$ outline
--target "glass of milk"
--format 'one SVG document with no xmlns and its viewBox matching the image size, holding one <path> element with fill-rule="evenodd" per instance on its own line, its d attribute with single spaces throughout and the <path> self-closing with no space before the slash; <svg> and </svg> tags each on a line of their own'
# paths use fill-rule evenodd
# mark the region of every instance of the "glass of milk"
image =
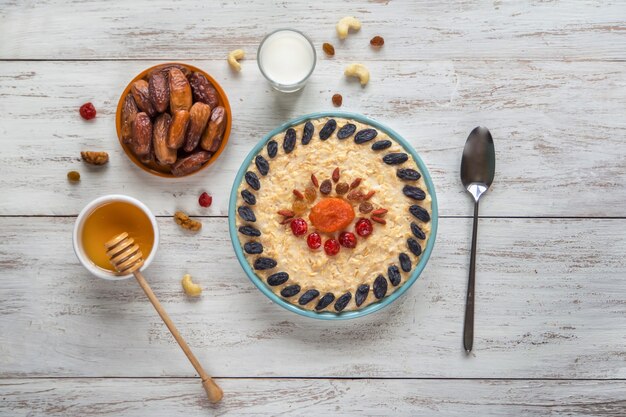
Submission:
<svg viewBox="0 0 626 417">
<path fill-rule="evenodd" d="M 316 54 L 315 49 L 310 39 L 300 32 L 292 29 L 279 29 L 267 35 L 260 44 L 257 54 L 257 61 L 261 72 L 275 89 L 282 92 L 295 92 L 302 88 L 312 73 L 316 64 Z"/>
</svg>

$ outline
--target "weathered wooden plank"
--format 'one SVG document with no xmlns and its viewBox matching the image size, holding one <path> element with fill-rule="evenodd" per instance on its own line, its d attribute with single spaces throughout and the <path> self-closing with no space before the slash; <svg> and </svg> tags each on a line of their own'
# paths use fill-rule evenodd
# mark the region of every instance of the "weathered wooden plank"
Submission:
<svg viewBox="0 0 626 417">
<path fill-rule="evenodd" d="M 332 109 L 329 97 L 337 91 L 344 95 L 343 110 L 360 112 L 386 123 L 409 139 L 419 151 L 433 174 L 443 215 L 471 215 L 470 197 L 463 192 L 458 176 L 460 154 L 468 132 L 479 123 L 489 127 L 495 139 L 498 158 L 495 185 L 481 207 L 484 216 L 623 216 L 626 197 L 626 121 L 618 116 L 626 106 L 626 70 L 621 62 L 400 62 L 371 62 L 372 82 L 365 88 L 344 79 L 340 61 L 323 61 L 311 82 L 301 93 L 288 96 L 272 92 L 250 61 L 239 76 L 234 78 L 222 60 L 193 62 L 213 73 L 229 92 L 235 121 L 229 147 L 217 164 L 190 179 L 170 180 L 153 177 L 136 168 L 122 152 L 117 141 L 113 120 L 119 93 L 134 74 L 154 63 L 142 61 L 116 62 L 0 62 L 0 136 L 0 188 L 7 197 L 0 201 L 0 214 L 53 214 L 74 215 L 91 199 L 101 194 L 122 192 L 139 197 L 158 214 L 169 214 L 180 207 L 195 214 L 224 215 L 227 209 L 227 199 L 237 168 L 250 148 L 269 131 L 290 118 L 315 111 Z M 78 157 L 80 149 L 108 150 L 112 154 L 109 166 L 92 170 L 82 165 Z M 100 111 L 95 122 L 85 122 L 76 114 L 80 104 L 91 99 Z M 214 206 L 208 210 L 199 208 L 196 197 L 206 189 L 214 195 Z M 70 169 L 79 169 L 84 177 L 80 185 L 69 184 L 64 176 Z"/>
<path fill-rule="evenodd" d="M 616 416 L 622 417 L 626 411 L 626 401 L 623 394 L 626 389 L 626 381 L 466 380 L 342 380 L 278 379 L 228 379 L 219 381 L 225 392 L 224 400 L 216 405 L 209 405 L 196 379 L 143 378 L 139 379 L 0 379 L 0 412 L 16 417 L 41 415 L 70 417 L 91 415 L 106 416 L 205 416 L 209 413 L 224 416 L 253 416 L 286 414 L 293 416 L 328 415 L 357 416 L 430 416 L 435 415 L 464 417 L 468 415 L 489 416 Z"/>
<path fill-rule="evenodd" d="M 572 220 L 482 219 L 479 240 L 475 350 L 470 358 L 462 352 L 461 340 L 468 259 L 470 219 L 442 219 L 432 260 L 416 284 L 395 304 L 375 314 L 354 321 L 328 322 L 303 318 L 272 304 L 248 281 L 234 257 L 224 219 L 205 219 L 202 231 L 193 237 L 178 229 L 171 219 L 161 218 L 161 247 L 157 258 L 146 274 L 156 293 L 209 372 L 220 377 L 266 376 L 295 377 L 626 378 L 626 260 L 625 220 Z M 53 376 L 191 376 L 194 372 L 134 281 L 106 282 L 91 277 L 78 265 L 71 248 L 72 218 L 16 218 L 0 218 L 0 295 L 0 377 Z M 200 300 L 187 300 L 178 282 L 184 273 L 190 273 L 206 288 Z"/>
<path fill-rule="evenodd" d="M 293 1 L 276 4 L 261 0 L 230 1 L 218 3 L 198 0 L 181 3 L 161 0 L 147 2 L 98 1 L 76 4 L 59 0 L 33 2 L 5 1 L 0 12 L 0 59 L 21 59 L 170 58 L 223 59 L 230 50 L 243 47 L 253 57 L 263 36 L 274 28 L 295 27 L 309 35 L 317 45 L 329 41 L 338 44 L 338 55 L 347 59 L 366 59 L 376 57 L 395 60 L 464 58 L 475 59 L 527 58 L 558 59 L 625 59 L 624 19 L 626 8 L 623 2 L 580 1 L 576 2 L 497 2 L 365 1 L 336 2 L 331 5 L 323 2 Z M 343 43 L 337 39 L 334 28 L 337 20 L 346 15 L 355 15 L 363 21 L 363 29 Z M 387 41 L 381 52 L 371 51 L 367 42 L 375 35 L 383 35 Z"/>
</svg>

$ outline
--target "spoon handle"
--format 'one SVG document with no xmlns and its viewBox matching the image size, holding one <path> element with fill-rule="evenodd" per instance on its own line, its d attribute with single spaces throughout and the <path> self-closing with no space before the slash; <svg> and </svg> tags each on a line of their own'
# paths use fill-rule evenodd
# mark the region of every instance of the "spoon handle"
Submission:
<svg viewBox="0 0 626 417">
<path fill-rule="evenodd" d="M 469 272 L 469 277 L 467 291 L 465 317 L 463 341 L 465 350 L 468 354 L 472 349 L 473 345 L 474 323 L 474 300 L 475 278 L 475 271 L 476 249 L 477 235 L 478 217 L 479 203 L 477 199 L 474 207 L 473 226 Z"/>
</svg>

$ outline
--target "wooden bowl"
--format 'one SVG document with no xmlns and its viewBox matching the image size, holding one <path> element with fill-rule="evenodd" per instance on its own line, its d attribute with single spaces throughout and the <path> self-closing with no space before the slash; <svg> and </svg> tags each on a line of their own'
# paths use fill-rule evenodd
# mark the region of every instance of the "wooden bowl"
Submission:
<svg viewBox="0 0 626 417">
<path fill-rule="evenodd" d="M 121 95 L 118 104 L 116 112 L 116 128 L 119 142 L 127 156 L 139 167 L 143 170 L 154 175 L 167 178 L 180 178 L 198 173 L 214 162 L 220 155 L 226 146 L 231 132 L 232 116 L 231 110 L 227 96 L 222 88 L 213 77 L 204 71 L 194 66 L 188 64 L 177 62 L 170 62 L 159 64 L 146 69 L 133 78 L 128 84 Z M 170 66 L 175 65 L 184 66 L 192 72 L 198 72 L 205 76 L 217 91 L 219 99 L 219 105 L 225 107 L 226 117 L 226 125 L 220 146 L 216 152 L 211 157 L 200 169 L 183 176 L 173 176 L 167 169 L 156 164 L 145 164 L 140 161 L 123 141 L 121 133 L 121 113 L 125 97 L 130 93 L 131 87 L 134 82 L 140 79 L 146 78 L 148 74 L 157 68 Z"/>
</svg>

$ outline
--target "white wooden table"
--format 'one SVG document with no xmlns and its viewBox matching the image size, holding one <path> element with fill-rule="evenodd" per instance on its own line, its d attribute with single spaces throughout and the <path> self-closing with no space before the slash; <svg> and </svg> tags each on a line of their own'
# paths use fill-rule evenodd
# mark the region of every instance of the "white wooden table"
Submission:
<svg viewBox="0 0 626 417">
<path fill-rule="evenodd" d="M 84 2 L 2 0 L 0 8 L 0 416 L 383 415 L 525 415 L 626 415 L 626 4 L 620 1 L 530 2 L 438 2 L 405 0 L 313 2 L 113 0 Z M 428 267 L 408 293 L 387 309 L 360 320 L 328 323 L 296 316 L 269 302 L 247 279 L 235 259 L 227 231 L 227 198 L 236 170 L 251 147 L 268 131 L 288 119 L 309 112 L 332 109 L 330 98 L 336 91 L 344 95 L 343 110 L 360 112 L 388 124 L 412 142 L 430 168 L 440 201 L 440 232 Z M 192 178 L 166 181 L 141 172 L 122 153 L 115 134 L 114 112 L 121 90 L 137 72 L 156 63 L 174 60 L 189 62 L 213 74 L 229 94 L 235 120 L 229 146 L 216 164 Z M 148 274 L 153 288 L 201 360 L 224 388 L 224 401 L 210 406 L 192 369 L 134 280 L 110 284 L 91 277 L 78 263 L 71 249 L 71 232 L 76 214 L 90 200 L 106 193 L 124 193 L 140 198 L 159 216 L 162 246 Z M 489 127 L 495 139 L 498 159 L 495 185 L 481 206 L 477 283 L 476 337 L 472 356 L 463 354 L 461 342 L 472 204 L 459 183 L 458 170 L 462 147 L 469 131 L 479 123 Z M 299 27 L 319 46 L 327 40 L 336 46 L 337 55 L 330 59 L 319 53 L 317 71 L 301 94 L 281 95 L 270 90 L 256 67 L 255 50 L 264 34 L 278 27 Z M 197 237 L 186 236 L 170 218 L 177 208 L 202 217 L 203 229 Z M 373 75 L 366 89 L 343 78 L 342 67 L 353 61 L 366 63 Z M 333 25 L 345 14 L 360 17 L 364 28 L 343 42 L 337 41 Z M 112 159 L 105 169 L 90 169 L 79 160 L 80 150 L 108 150 Z M 187 301 L 178 280 L 189 272 L 206 288 L 200 301 Z M 248 51 L 242 72 L 235 76 L 226 65 L 226 54 L 237 47 Z M 76 109 L 89 100 L 99 109 L 96 121 L 82 122 Z M 205 189 L 215 197 L 211 209 L 200 209 L 196 198 Z M 381 51 L 370 50 L 368 40 L 381 34 L 387 42 Z M 68 184 L 65 173 L 76 168 L 83 176 L 79 185 Z"/>
</svg>

